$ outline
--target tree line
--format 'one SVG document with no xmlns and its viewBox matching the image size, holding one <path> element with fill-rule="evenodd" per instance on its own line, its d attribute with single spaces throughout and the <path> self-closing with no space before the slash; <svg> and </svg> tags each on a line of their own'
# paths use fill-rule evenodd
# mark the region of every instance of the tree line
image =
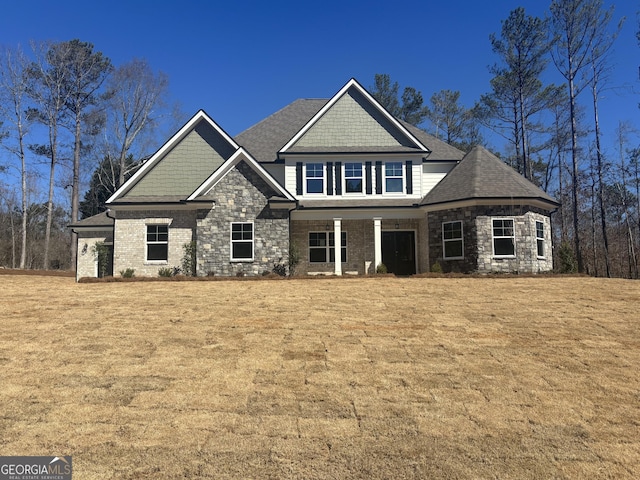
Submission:
<svg viewBox="0 0 640 480">
<path fill-rule="evenodd" d="M 609 86 L 610 54 L 623 24 L 601 0 L 552 0 L 544 19 L 530 15 L 522 8 L 513 9 L 501 23 L 501 29 L 488 38 L 494 57 L 489 88 L 470 108 L 460 104 L 461 91 L 449 90 L 436 91 L 426 102 L 419 90 L 394 83 L 388 73 L 376 74 L 370 91 L 394 116 L 426 130 L 449 144 L 466 151 L 476 144 L 486 144 L 487 135 L 504 140 L 504 148 L 492 151 L 527 178 L 558 199 L 562 205 L 552 218 L 554 228 L 556 265 L 564 271 L 576 271 L 603 276 L 638 277 L 640 256 L 640 151 L 633 126 L 620 120 L 616 135 L 617 155 L 606 155 L 602 148 L 599 105 L 603 90 Z M 153 71 L 145 60 L 134 59 L 118 67 L 90 43 L 75 40 L 60 42 L 32 42 L 29 49 L 7 48 L 0 51 L 0 153 L 0 217 L 0 265 L 21 268 L 75 268 L 76 242 L 66 228 L 67 224 L 103 211 L 105 200 L 130 176 L 164 135 L 161 125 L 172 132 L 184 118 L 168 101 L 168 79 L 163 73 Z M 544 82 L 555 72 L 558 83 Z M 87 190 L 81 178 L 91 177 Z"/>
<path fill-rule="evenodd" d="M 161 72 L 155 72 L 145 60 L 135 59 L 118 66 L 90 43 L 75 39 L 61 42 L 32 42 L 29 48 L 7 47 L 0 50 L 0 151 L 4 152 L 0 157 L 0 265 L 15 268 L 75 268 L 76 242 L 66 227 L 70 223 L 102 211 L 106 198 L 104 192 L 114 192 L 144 159 L 155 138 L 156 126 L 168 119 L 181 117 L 168 104 L 168 77 Z M 94 170 L 91 187 L 81 199 L 83 173 Z"/>
<path fill-rule="evenodd" d="M 615 20 L 613 6 L 607 8 L 601 0 L 553 0 L 544 18 L 528 15 L 523 7 L 515 8 L 501 23 L 501 30 L 491 35 L 489 40 L 495 61 L 489 68 L 491 75 L 490 90 L 468 108 L 460 104 L 460 91 L 444 90 L 434 93 L 425 105 L 421 92 L 412 87 L 405 87 L 400 96 L 398 82 L 392 82 L 388 74 L 376 74 L 371 92 L 393 115 L 422 128 L 448 143 L 467 152 L 473 145 L 486 143 L 485 132 L 503 140 L 506 147 L 495 153 L 524 176 L 558 199 L 562 205 L 552 218 L 554 228 L 556 267 L 564 271 L 576 271 L 598 276 L 639 278 L 640 246 L 640 148 L 634 141 L 635 129 L 627 122 L 619 121 L 614 142 L 618 155 L 606 155 L 602 148 L 599 106 L 603 90 L 608 86 L 611 63 L 610 55 L 625 19 Z M 559 83 L 545 83 L 544 78 L 549 77 L 549 69 L 556 72 Z"/>
</svg>

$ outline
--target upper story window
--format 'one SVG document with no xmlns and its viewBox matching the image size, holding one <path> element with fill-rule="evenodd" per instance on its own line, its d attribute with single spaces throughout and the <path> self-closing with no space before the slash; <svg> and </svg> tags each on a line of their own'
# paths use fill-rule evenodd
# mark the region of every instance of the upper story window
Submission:
<svg viewBox="0 0 640 480">
<path fill-rule="evenodd" d="M 345 193 L 363 193 L 363 172 L 362 163 L 345 163 L 345 176 Z"/>
<path fill-rule="evenodd" d="M 322 194 L 324 191 L 324 165 L 321 163 L 306 163 L 306 193 L 312 194 L 317 193 Z"/>
<path fill-rule="evenodd" d="M 403 193 L 403 166 L 402 162 L 388 162 L 384 164 L 384 177 L 385 193 Z"/>
<path fill-rule="evenodd" d="M 463 258 L 463 230 L 462 221 L 453 221 L 451 222 L 444 222 L 442 225 L 443 251 L 443 258 L 448 259 Z"/>
<path fill-rule="evenodd" d="M 168 225 L 152 224 L 154 225 L 147 225 L 146 240 L 146 257 L 147 261 L 162 261 L 166 262 L 168 259 Z"/>
<path fill-rule="evenodd" d="M 539 257 L 544 257 L 545 255 L 544 229 L 544 223 L 540 221 L 536 221 L 536 233 L 537 255 Z"/>
<path fill-rule="evenodd" d="M 240 223 L 231 223 L 231 261 L 249 261 L 253 260 L 254 241 L 253 228 L 253 223 L 247 222 Z"/>
<path fill-rule="evenodd" d="M 515 242 L 514 219 L 493 219 L 492 222 L 493 247 L 495 256 L 511 257 L 515 256 Z"/>
</svg>

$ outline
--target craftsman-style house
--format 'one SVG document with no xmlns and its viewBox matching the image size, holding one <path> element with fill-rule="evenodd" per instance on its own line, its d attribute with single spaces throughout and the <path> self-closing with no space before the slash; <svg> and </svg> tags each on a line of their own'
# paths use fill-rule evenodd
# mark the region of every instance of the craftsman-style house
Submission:
<svg viewBox="0 0 640 480">
<path fill-rule="evenodd" d="M 100 241 L 112 248 L 108 274 L 134 269 L 136 276 L 157 276 L 160 268 L 181 266 L 185 244 L 195 244 L 197 275 L 258 275 L 272 270 L 275 264 L 286 264 L 291 247 L 297 249 L 300 259 L 297 274 L 369 274 L 383 263 L 388 272 L 403 275 L 426 272 L 437 262 L 445 272 L 540 272 L 552 269 L 552 244 L 549 217 L 559 203 L 480 146 L 466 154 L 390 114 L 353 78 L 329 100 L 299 99 L 233 138 L 202 110 L 197 113 L 106 201 L 107 211 L 70 226 L 78 233 L 77 278 L 98 276 L 99 268 L 93 246 Z"/>
</svg>

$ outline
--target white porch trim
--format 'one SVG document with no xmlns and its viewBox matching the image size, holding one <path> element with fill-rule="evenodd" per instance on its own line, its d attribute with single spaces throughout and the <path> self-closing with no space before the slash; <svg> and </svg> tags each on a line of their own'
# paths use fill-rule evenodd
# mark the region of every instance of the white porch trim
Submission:
<svg viewBox="0 0 640 480">
<path fill-rule="evenodd" d="M 381 223 L 382 217 L 373 217 L 374 227 L 374 269 L 373 267 L 374 274 L 377 270 L 377 268 L 382 262 L 382 234 Z"/>
<path fill-rule="evenodd" d="M 341 218 L 333 218 L 334 226 L 334 271 L 335 275 L 340 276 L 342 275 L 342 260 L 341 227 Z"/>
</svg>

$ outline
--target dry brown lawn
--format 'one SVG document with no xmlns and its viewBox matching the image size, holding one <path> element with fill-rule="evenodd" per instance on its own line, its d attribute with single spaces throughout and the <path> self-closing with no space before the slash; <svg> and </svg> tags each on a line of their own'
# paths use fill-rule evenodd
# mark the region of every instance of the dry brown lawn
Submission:
<svg viewBox="0 0 640 480">
<path fill-rule="evenodd" d="M 74 479 L 274 478 L 335 479 L 364 478 L 638 478 L 640 474 L 640 282 L 583 278 L 382 278 L 266 281 L 169 282 L 76 284 L 70 277 L 0 276 L 0 455 L 73 455 Z"/>
</svg>

